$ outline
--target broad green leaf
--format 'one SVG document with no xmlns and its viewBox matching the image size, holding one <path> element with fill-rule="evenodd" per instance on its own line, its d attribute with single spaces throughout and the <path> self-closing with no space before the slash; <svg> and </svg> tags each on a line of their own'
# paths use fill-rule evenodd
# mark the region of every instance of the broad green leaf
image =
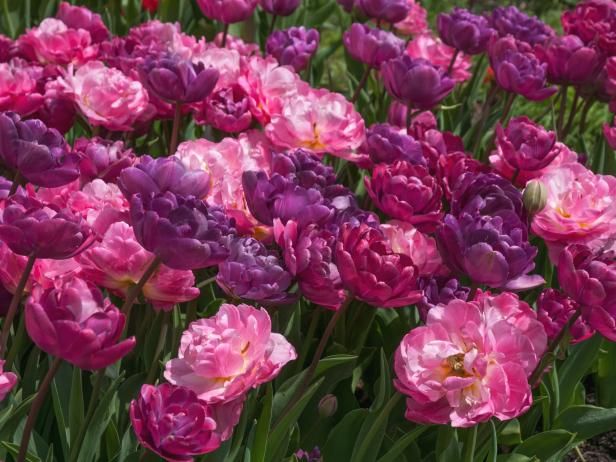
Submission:
<svg viewBox="0 0 616 462">
<path fill-rule="evenodd" d="M 255 437 L 252 446 L 252 461 L 257 462 L 264 462 L 266 454 L 272 413 L 273 391 L 272 383 L 268 383 L 266 390 L 266 394 L 263 403 L 262 411 L 257 423 L 255 433 Z"/>
<path fill-rule="evenodd" d="M 616 409 L 609 409 L 586 405 L 574 406 L 563 411 L 556 419 L 553 426 L 576 434 L 575 441 L 580 442 L 591 438 L 597 435 L 609 432 L 616 429 Z"/>
<path fill-rule="evenodd" d="M 598 405 L 605 407 L 616 407 L 616 387 L 613 386 L 616 382 L 616 343 L 610 341 L 604 340 L 598 357 L 597 366 L 597 377 L 598 399 Z"/>
<path fill-rule="evenodd" d="M 357 437 L 364 422 L 368 416 L 368 409 L 356 409 L 345 415 L 338 425 L 336 425 L 330 434 L 328 439 L 323 449 L 323 456 L 325 461 L 351 461 L 354 448 L 357 443 Z"/>
<path fill-rule="evenodd" d="M 499 443 L 509 446 L 513 446 L 522 443 L 520 424 L 518 419 L 514 419 L 509 421 L 500 433 L 498 440 Z"/>
<path fill-rule="evenodd" d="M 73 367 L 71 389 L 69 403 L 69 412 L 68 416 L 69 420 L 69 428 L 71 445 L 75 443 L 75 440 L 83 423 L 84 417 L 84 401 L 82 379 L 82 371 L 77 367 Z"/>
<path fill-rule="evenodd" d="M 547 461 L 558 455 L 564 450 L 571 447 L 576 435 L 566 430 L 552 430 L 542 433 L 536 434 L 527 439 L 521 444 L 515 448 L 514 453 L 529 456 L 533 456 L 538 458 L 542 461 Z"/>
<path fill-rule="evenodd" d="M 436 445 L 436 460 L 439 462 L 448 462 L 460 460 L 460 449 L 456 429 L 448 426 L 442 426 L 438 429 Z"/>
<path fill-rule="evenodd" d="M 357 444 L 351 460 L 359 462 L 372 462 L 377 459 L 391 412 L 402 399 L 402 394 L 396 393 L 387 403 L 383 408 L 371 410 L 360 431 Z"/>
<path fill-rule="evenodd" d="M 559 372 L 560 409 L 563 410 L 569 405 L 573 397 L 576 385 L 580 382 L 594 362 L 598 354 L 603 339 L 599 334 L 595 334 L 595 336 L 588 340 L 571 348 L 572 352 L 560 367 Z"/>
<path fill-rule="evenodd" d="M 513 453 L 515 454 L 506 454 L 498 456 L 496 460 L 498 462 L 539 462 L 537 458 L 533 457 L 532 458 L 521 454 L 517 454 Z"/>
<path fill-rule="evenodd" d="M 383 455 L 377 462 L 399 462 L 399 458 L 401 454 L 405 451 L 408 446 L 412 443 L 427 430 L 431 427 L 426 426 L 425 424 L 414 429 L 402 437 L 398 439 L 385 455 Z"/>
<path fill-rule="evenodd" d="M 20 446 L 21 445 L 5 441 L 2 441 L 1 443 L 15 459 L 19 453 Z M 41 459 L 37 456 L 28 451 L 26 455 L 26 462 L 41 462 Z"/>
</svg>

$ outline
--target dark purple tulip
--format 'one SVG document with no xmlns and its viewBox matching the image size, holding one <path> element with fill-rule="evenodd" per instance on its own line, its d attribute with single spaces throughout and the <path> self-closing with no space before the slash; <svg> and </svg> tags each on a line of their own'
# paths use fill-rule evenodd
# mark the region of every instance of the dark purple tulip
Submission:
<svg viewBox="0 0 616 462">
<path fill-rule="evenodd" d="M 131 149 L 127 149 L 122 141 L 112 141 L 96 137 L 91 139 L 80 138 L 75 141 L 74 150 L 79 156 L 79 166 L 81 178 L 84 183 L 99 178 L 107 182 L 116 182 L 121 171 L 133 165 L 136 160 L 136 156 Z"/>
<path fill-rule="evenodd" d="M 557 157 L 560 152 L 559 148 L 555 148 L 556 140 L 556 134 L 533 122 L 525 116 L 512 118 L 505 130 L 499 123 L 496 129 L 497 137 L 496 139 L 499 149 L 507 163 L 516 169 L 525 170 L 539 170 L 546 167 Z"/>
<path fill-rule="evenodd" d="M 245 171 L 242 178 L 245 196 L 248 208 L 253 216 L 263 224 L 272 226 L 275 218 L 280 219 L 283 224 L 290 220 L 296 220 L 303 226 L 310 223 L 323 223 L 329 220 L 334 212 L 325 204 L 323 196 L 317 188 L 304 188 L 296 184 L 294 180 L 275 173 L 269 179 L 265 172 Z"/>
<path fill-rule="evenodd" d="M 542 276 L 527 274 L 534 269 L 534 260 L 538 250 L 528 242 L 527 230 L 521 223 L 518 216 L 513 212 L 503 212 L 497 216 L 475 216 L 465 213 L 457 218 L 452 215 L 447 215 L 437 233 L 437 241 L 441 255 L 448 266 L 455 272 L 468 275 L 474 283 L 486 285 L 490 287 L 515 291 L 529 289 L 541 285 L 544 281 Z"/>
<path fill-rule="evenodd" d="M 516 215 L 521 223 L 525 223 L 525 212 L 523 203 L 522 192 L 501 176 L 491 173 L 475 173 L 471 172 L 463 175 L 458 182 L 453 192 L 451 203 L 451 214 L 459 218 L 462 214 L 495 216 L 512 213 Z"/>
<path fill-rule="evenodd" d="M 599 50 L 592 46 L 585 46 L 583 41 L 575 35 L 569 35 L 561 37 L 556 37 L 544 44 L 535 46 L 535 53 L 540 60 L 548 65 L 547 70 L 548 80 L 552 83 L 566 85 L 581 85 L 592 82 L 597 76 L 605 62 L 605 58 Z"/>
<path fill-rule="evenodd" d="M 130 201 L 130 209 L 131 219 L 137 240 L 145 249 L 155 254 L 166 265 L 174 269 L 186 270 L 204 268 L 217 265 L 228 257 L 231 240 L 235 236 L 234 222 L 229 220 L 223 211 L 217 207 L 209 207 L 201 200 L 191 197 L 178 196 L 169 191 L 161 194 L 153 195 L 134 194 Z"/>
<path fill-rule="evenodd" d="M 6 316 L 8 312 L 9 306 L 14 295 L 8 291 L 3 284 L 0 284 L 0 317 Z"/>
<path fill-rule="evenodd" d="M 494 8 L 491 18 L 492 27 L 503 37 L 510 35 L 516 39 L 527 43 L 533 45 L 546 42 L 555 35 L 554 31 L 542 21 L 536 17 L 529 16 L 514 6 Z"/>
<path fill-rule="evenodd" d="M 100 15 L 91 11 L 85 7 L 74 6 L 63 0 L 60 4 L 56 17 L 64 23 L 70 28 L 75 29 L 83 29 L 89 31 L 93 43 L 98 43 L 107 40 L 110 34 Z"/>
<path fill-rule="evenodd" d="M 356 4 L 356 0 L 336 0 L 338 4 L 342 6 L 342 7 L 345 11 L 350 12 L 352 11 Z"/>
<path fill-rule="evenodd" d="M 175 57 L 171 56 L 160 58 L 148 58 L 139 68 L 140 78 L 147 89 L 160 99 L 176 103 L 194 103 L 204 100 L 213 90 L 219 78 L 219 70 L 212 68 L 207 68 L 201 63 L 197 64 Z"/>
<path fill-rule="evenodd" d="M 390 23 L 396 23 L 405 19 L 410 11 L 410 6 L 408 0 L 356 0 L 356 4 L 362 11 L 366 15 L 372 18 Z"/>
<path fill-rule="evenodd" d="M 336 173 L 332 167 L 324 164 L 314 153 L 303 149 L 298 149 L 294 151 L 286 153 L 272 153 L 272 172 L 279 174 L 288 178 L 294 178 L 297 184 L 304 188 L 310 188 L 315 187 L 322 190 L 323 189 L 336 184 Z"/>
<path fill-rule="evenodd" d="M 541 64 L 528 44 L 517 41 L 511 36 L 501 38 L 491 41 L 488 52 L 491 66 L 494 72 L 495 78 L 499 86 L 506 91 L 518 94 L 532 101 L 541 101 L 551 96 L 557 91 L 557 87 L 546 87 L 547 64 Z"/>
<path fill-rule="evenodd" d="M 322 462 L 321 452 L 318 446 L 309 451 L 310 452 L 300 449 L 295 453 L 295 457 L 301 462 Z"/>
<path fill-rule="evenodd" d="M 234 85 L 229 87 L 223 88 L 213 93 L 203 104 L 203 111 L 196 114 L 196 119 L 198 123 L 209 125 L 217 129 L 227 133 L 236 133 L 241 132 L 249 128 L 252 123 L 253 119 L 249 106 L 249 99 L 243 89 L 238 85 Z"/>
<path fill-rule="evenodd" d="M 292 301 L 296 298 L 287 292 L 293 280 L 292 276 L 282 265 L 277 255 L 269 250 L 258 240 L 249 237 L 234 240 L 231 245 L 229 257 L 218 266 L 217 283 L 225 292 L 234 297 L 269 304 L 284 304 Z"/>
<path fill-rule="evenodd" d="M 60 260 L 71 258 L 85 249 L 91 242 L 91 232 L 89 226 L 78 216 L 66 211 L 52 209 L 50 205 L 46 206 L 32 198 L 15 194 L 6 201 L 0 222 L 0 239 L 4 241 L 15 254 L 26 256 L 33 255 L 37 258 L 46 258 Z"/>
<path fill-rule="evenodd" d="M 57 130 L 48 128 L 42 121 L 34 119 L 22 121 L 16 113 L 0 113 L 0 157 L 6 166 L 19 172 L 21 176 L 34 185 L 44 187 L 57 187 L 65 185 L 77 179 L 79 175 L 76 155 L 68 153 L 68 147 L 63 137 Z"/>
<path fill-rule="evenodd" d="M 404 161 L 398 161 L 393 164 L 379 164 L 374 168 L 371 177 L 364 177 L 366 189 L 377 207 L 389 216 L 412 224 L 425 232 L 433 231 L 442 218 L 442 190 L 436 178 L 431 175 L 426 167 L 419 165 L 413 165 Z"/>
<path fill-rule="evenodd" d="M 435 66 L 425 59 L 414 59 L 406 54 L 381 64 L 381 74 L 386 88 L 391 95 L 401 102 L 414 108 L 427 110 L 432 108 L 445 98 L 454 88 L 455 82 L 447 75 L 445 71 Z"/>
<path fill-rule="evenodd" d="M 384 30 L 372 28 L 360 23 L 353 23 L 350 27 L 343 35 L 343 42 L 346 49 L 353 58 L 373 68 L 379 69 L 382 63 L 389 60 L 397 57 L 403 54 L 405 47 L 405 42 L 390 32 Z"/>
<path fill-rule="evenodd" d="M 9 193 L 12 187 L 13 182 L 9 180 L 2 176 L 0 176 L 0 199 L 6 199 L 9 197 Z M 20 187 L 20 193 L 23 192 L 23 188 Z"/>
<path fill-rule="evenodd" d="M 66 96 L 54 91 L 47 91 L 42 105 L 30 118 L 39 119 L 49 128 L 57 129 L 61 134 L 66 134 L 73 126 L 75 122 L 77 113 L 74 102 Z"/>
<path fill-rule="evenodd" d="M 439 304 L 446 305 L 451 301 L 457 299 L 466 301 L 470 293 L 470 288 L 461 285 L 457 278 L 443 277 L 435 277 L 429 278 L 421 277 L 418 282 L 419 287 L 423 292 L 423 298 L 417 305 L 421 318 L 425 321 L 428 311 Z"/>
<path fill-rule="evenodd" d="M 315 29 L 307 29 L 302 26 L 300 27 L 292 27 L 288 29 L 274 31 L 268 38 L 266 44 L 266 50 L 268 54 L 272 56 L 282 65 L 289 65 L 298 73 L 307 68 L 313 55 L 319 47 L 320 37 L 319 32 Z"/>
<path fill-rule="evenodd" d="M 437 27 L 440 37 L 444 43 L 467 54 L 472 55 L 483 53 L 486 51 L 489 41 L 495 32 L 487 18 L 483 16 L 476 15 L 465 9 L 455 7 L 449 14 L 443 13 L 439 14 L 437 18 Z"/>
<path fill-rule="evenodd" d="M 421 144 L 411 136 L 391 125 L 387 124 L 374 124 L 366 131 L 366 139 L 364 147 L 369 156 L 372 163 L 377 164 L 382 163 L 391 164 L 398 160 L 402 160 L 415 165 L 427 165 L 423 156 Z"/>
<path fill-rule="evenodd" d="M 197 198 L 204 198 L 209 191 L 211 179 L 209 173 L 203 170 L 188 170 L 178 157 L 164 157 L 154 159 L 147 155 L 139 158 L 139 163 L 124 169 L 120 174 L 117 184 L 127 199 L 138 193 L 144 196 L 162 193 L 169 191 L 177 195 L 186 196 L 193 196 Z"/>
<path fill-rule="evenodd" d="M 579 305 L 573 300 L 564 294 L 554 289 L 549 288 L 543 290 L 539 296 L 537 302 L 537 318 L 543 325 L 549 340 L 555 339 L 578 308 Z M 593 335 L 594 331 L 583 318 L 578 318 L 570 329 L 572 337 L 571 343 L 578 343 L 587 339 Z"/>
<path fill-rule="evenodd" d="M 260 5 L 264 10 L 270 14 L 278 16 L 288 16 L 292 14 L 298 7 L 301 1 L 302 0 L 259 0 Z"/>
</svg>

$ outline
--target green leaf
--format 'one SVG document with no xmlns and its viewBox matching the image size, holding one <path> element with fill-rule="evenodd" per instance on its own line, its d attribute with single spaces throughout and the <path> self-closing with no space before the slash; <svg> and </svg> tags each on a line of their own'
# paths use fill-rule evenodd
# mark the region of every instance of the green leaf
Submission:
<svg viewBox="0 0 616 462">
<path fill-rule="evenodd" d="M 569 405 L 574 395 L 576 385 L 580 382 L 594 362 L 598 354 L 602 341 L 600 334 L 595 334 L 595 336 L 588 340 L 571 348 L 572 352 L 559 369 L 559 373 L 560 409 L 563 410 Z"/>
<path fill-rule="evenodd" d="M 513 453 L 515 454 L 506 454 L 498 456 L 499 457 L 495 460 L 498 462 L 531 462 L 539 460 L 534 457 L 530 457 L 523 455 Z"/>
<path fill-rule="evenodd" d="M 379 462 L 399 462 L 400 460 L 399 456 L 405 451 L 405 449 L 427 430 L 431 427 L 424 425 L 423 426 L 419 426 L 403 436 L 403 437 L 398 439 L 388 452 L 377 461 Z"/>
<path fill-rule="evenodd" d="M 616 409 L 609 409 L 586 405 L 574 406 L 567 409 L 560 414 L 556 419 L 554 423 L 554 428 L 562 429 L 576 434 L 575 438 L 575 442 L 580 442 L 591 438 L 597 435 L 609 432 L 616 429 Z"/>
<path fill-rule="evenodd" d="M 598 399 L 598 405 L 605 407 L 616 407 L 616 387 L 613 386 L 616 381 L 616 367 L 613 366 L 616 364 L 616 343 L 610 341 L 604 340 L 600 351 L 597 363 L 597 377 Z"/>
<path fill-rule="evenodd" d="M 69 457 L 69 436 L 70 428 L 67 424 L 57 384 L 55 380 L 54 380 L 51 385 L 52 404 L 58 427 L 58 431 L 60 435 L 60 441 L 64 457 L 67 461 Z M 78 431 L 74 431 L 75 435 Z"/>
<path fill-rule="evenodd" d="M 75 440 L 83 423 L 84 417 L 84 402 L 82 380 L 82 371 L 77 367 L 73 367 L 72 376 L 71 390 L 69 404 L 69 428 L 71 445 L 75 443 Z"/>
<path fill-rule="evenodd" d="M 460 451 L 456 429 L 448 426 L 441 426 L 438 431 L 436 445 L 436 460 L 439 462 L 448 462 L 460 460 Z"/>
<path fill-rule="evenodd" d="M 513 419 L 508 422 L 500 433 L 499 438 L 499 443 L 509 446 L 519 445 L 522 441 L 520 424 L 518 419 Z"/>
<path fill-rule="evenodd" d="M 390 414 L 402 398 L 402 394 L 396 393 L 387 403 L 382 409 L 374 410 L 370 411 L 368 418 L 365 421 L 359 434 L 357 445 L 351 460 L 359 462 L 372 462 L 376 460 L 385 434 Z"/>
<path fill-rule="evenodd" d="M 5 441 L 0 442 L 8 451 L 11 454 L 16 458 L 19 453 L 20 445 Z M 41 459 L 37 456 L 28 451 L 26 455 L 26 462 L 41 462 Z"/>
<path fill-rule="evenodd" d="M 562 453 L 563 451 L 568 452 L 568 448 L 572 447 L 572 444 L 575 438 L 574 434 L 568 431 L 562 430 L 552 430 L 542 433 L 536 434 L 525 440 L 522 444 L 515 448 L 514 453 L 529 456 L 534 456 L 545 462 Z"/>
<path fill-rule="evenodd" d="M 389 364 L 382 348 L 380 351 L 380 376 L 377 385 L 377 393 L 374 401 L 371 407 L 372 410 L 378 410 L 383 407 L 391 395 L 391 383 L 392 383 Z"/>
<path fill-rule="evenodd" d="M 270 428 L 272 412 L 273 392 L 273 388 L 271 383 L 268 383 L 266 389 L 266 394 L 263 402 L 263 406 L 261 414 L 257 422 L 254 441 L 252 447 L 251 453 L 253 462 L 264 462 L 266 454 L 268 441 L 268 435 Z"/>
<path fill-rule="evenodd" d="M 331 432 L 323 449 L 323 457 L 325 461 L 352 461 L 351 457 L 356 443 L 357 437 L 364 422 L 368 416 L 368 409 L 357 409 L 350 412 L 343 417 L 339 424 L 335 426 Z"/>
</svg>

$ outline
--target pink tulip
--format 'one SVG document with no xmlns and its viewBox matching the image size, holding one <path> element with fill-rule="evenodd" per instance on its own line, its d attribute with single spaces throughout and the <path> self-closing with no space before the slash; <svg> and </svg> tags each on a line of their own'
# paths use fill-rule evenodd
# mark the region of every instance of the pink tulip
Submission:
<svg viewBox="0 0 616 462">
<path fill-rule="evenodd" d="M 96 58 L 98 54 L 98 46 L 93 44 L 90 33 L 84 29 L 74 29 L 67 26 L 63 21 L 53 18 L 45 18 L 38 27 L 30 29 L 17 40 L 21 52 L 42 64 L 56 64 L 60 65 L 75 64 L 82 64 Z"/>
<path fill-rule="evenodd" d="M 133 130 L 133 124 L 148 110 L 148 94 L 141 83 L 128 77 L 118 70 L 113 68 L 107 68 L 101 61 L 91 61 L 75 71 L 69 66 L 67 75 L 61 81 L 67 94 L 71 97 L 83 115 L 92 126 L 102 126 L 110 130 L 123 131 Z"/>
<path fill-rule="evenodd" d="M 177 358 L 170 361 L 166 364 L 165 378 L 174 385 L 184 386 L 195 392 L 199 398 L 208 403 L 230 402 L 238 398 L 256 386 L 274 379 L 285 364 L 297 357 L 294 347 L 281 335 L 271 332 L 271 320 L 266 310 L 254 308 L 248 305 L 237 305 L 223 304 L 215 316 L 193 322 L 183 334 Z"/>
<path fill-rule="evenodd" d="M 109 32 L 100 15 L 93 12 L 85 7 L 74 6 L 63 0 L 59 6 L 56 17 L 63 22 L 70 28 L 77 29 L 82 29 L 89 32 L 94 43 L 99 43 L 109 38 Z"/>
<path fill-rule="evenodd" d="M 406 18 L 399 22 L 394 24 L 395 29 L 404 34 L 415 36 L 423 33 L 429 31 L 427 20 L 427 11 L 415 0 L 408 0 L 410 10 Z"/>
<path fill-rule="evenodd" d="M 133 230 L 127 223 L 118 222 L 111 225 L 104 235 L 101 242 L 93 246 L 80 255 L 78 260 L 81 265 L 81 275 L 87 280 L 97 285 L 108 289 L 118 296 L 125 297 L 132 285 L 138 282 L 154 259 L 154 255 L 146 250 L 137 242 Z M 190 271 L 174 270 L 162 264 L 143 287 L 143 295 L 158 309 L 170 310 L 176 304 L 192 300 L 199 296 L 199 291 L 194 285 L 195 281 L 194 274 Z"/>
<path fill-rule="evenodd" d="M 67 280 L 61 287 L 44 290 L 40 287 L 35 287 L 27 301 L 25 311 L 27 332 L 35 344 L 42 350 L 54 356 L 61 358 L 82 369 L 95 370 L 104 368 L 116 362 L 130 352 L 136 344 L 134 337 L 119 342 L 125 323 L 125 317 L 108 299 L 104 299 L 100 290 L 81 279 L 75 278 Z"/>
<path fill-rule="evenodd" d="M 260 49 L 258 45 L 250 42 L 246 42 L 240 38 L 230 34 L 227 34 L 225 48 L 229 50 L 233 50 L 238 52 L 242 56 L 247 56 L 260 55 Z M 214 42 L 217 47 L 222 47 L 222 41 L 224 34 L 223 32 L 219 32 L 214 38 Z"/>
<path fill-rule="evenodd" d="M 351 103 L 340 94 L 331 92 L 325 89 L 315 90 L 306 88 L 304 92 L 286 100 L 283 105 L 282 112 L 278 115 L 274 115 L 270 123 L 265 129 L 267 135 L 274 145 L 289 149 L 302 148 L 311 150 L 316 153 L 328 153 L 349 160 L 357 160 L 362 157 L 355 152 L 363 142 L 365 135 L 365 127 L 363 119 Z"/>
<path fill-rule="evenodd" d="M 415 422 L 429 424 L 450 424 L 455 427 L 470 427 L 495 417 L 501 420 L 513 419 L 528 410 L 532 402 L 532 393 L 528 380 L 547 347 L 547 336 L 534 311 L 514 294 L 503 293 L 497 296 L 481 293 L 473 303 L 455 299 L 446 305 L 437 305 L 429 311 L 425 326 L 415 328 L 404 337 L 395 354 L 396 389 L 407 396 L 406 418 Z"/>
<path fill-rule="evenodd" d="M 391 247 L 394 252 L 409 256 L 418 270 L 420 276 L 430 277 L 435 276 L 445 276 L 449 274 L 449 270 L 442 260 L 436 244 L 436 240 L 432 237 L 419 231 L 412 225 L 403 221 L 395 220 L 391 220 L 387 224 L 383 224 L 379 227 L 389 242 Z"/>
<path fill-rule="evenodd" d="M 15 373 L 9 372 L 4 372 L 3 370 L 5 362 L 4 360 L 0 360 L 0 401 L 3 401 L 17 383 L 17 377 Z"/>
<path fill-rule="evenodd" d="M 192 56 L 192 62 L 199 64 L 203 64 L 206 69 L 212 67 L 219 69 L 220 75 L 215 87 L 214 92 L 220 91 L 221 89 L 225 89 L 237 83 L 241 73 L 241 69 L 240 65 L 241 57 L 239 52 L 235 50 L 210 46 Z"/>
<path fill-rule="evenodd" d="M 12 111 L 24 116 L 30 115 L 39 109 L 44 104 L 44 97 L 38 86 L 38 82 L 43 76 L 43 69 L 38 66 L 29 65 L 24 61 L 18 58 L 15 58 L 7 63 L 0 63 L 0 111 Z"/>
<path fill-rule="evenodd" d="M 616 150 L 616 125 L 611 125 L 606 123 L 605 125 L 604 123 L 603 130 L 604 136 L 609 146 L 614 150 Z"/>
<path fill-rule="evenodd" d="M 425 33 L 417 36 L 408 43 L 407 50 L 407 54 L 414 58 L 422 58 L 427 60 L 444 71 L 447 72 L 456 50 L 443 43 L 439 38 L 434 36 L 430 33 Z M 470 77 L 471 57 L 463 54 L 459 53 L 455 61 L 452 69 L 451 76 L 455 81 L 460 82 L 467 81 Z"/>
</svg>

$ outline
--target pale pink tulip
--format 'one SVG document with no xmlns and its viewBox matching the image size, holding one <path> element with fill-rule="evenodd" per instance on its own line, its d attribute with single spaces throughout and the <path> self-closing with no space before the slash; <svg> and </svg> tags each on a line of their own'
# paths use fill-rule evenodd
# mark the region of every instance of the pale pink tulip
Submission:
<svg viewBox="0 0 616 462">
<path fill-rule="evenodd" d="M 43 76 L 43 69 L 39 66 L 33 66 L 18 58 L 15 58 L 7 63 L 0 63 L 0 111 L 10 111 L 15 112 L 23 116 L 27 116 L 38 110 L 44 104 L 44 96 L 40 91 L 38 87 L 38 82 Z"/>
<path fill-rule="evenodd" d="M 421 34 L 428 31 L 427 12 L 416 0 L 407 0 L 410 6 L 410 10 L 406 18 L 398 23 L 394 24 L 395 29 L 404 34 L 413 36 Z"/>
<path fill-rule="evenodd" d="M 408 44 L 407 53 L 414 58 L 422 58 L 427 60 L 444 71 L 447 72 L 456 50 L 443 43 L 439 38 L 434 36 L 430 33 L 425 33 L 417 36 Z M 451 77 L 458 82 L 462 82 L 468 80 L 472 74 L 469 72 L 471 65 L 471 57 L 463 54 L 459 53 L 454 63 L 451 73 Z"/>
</svg>

